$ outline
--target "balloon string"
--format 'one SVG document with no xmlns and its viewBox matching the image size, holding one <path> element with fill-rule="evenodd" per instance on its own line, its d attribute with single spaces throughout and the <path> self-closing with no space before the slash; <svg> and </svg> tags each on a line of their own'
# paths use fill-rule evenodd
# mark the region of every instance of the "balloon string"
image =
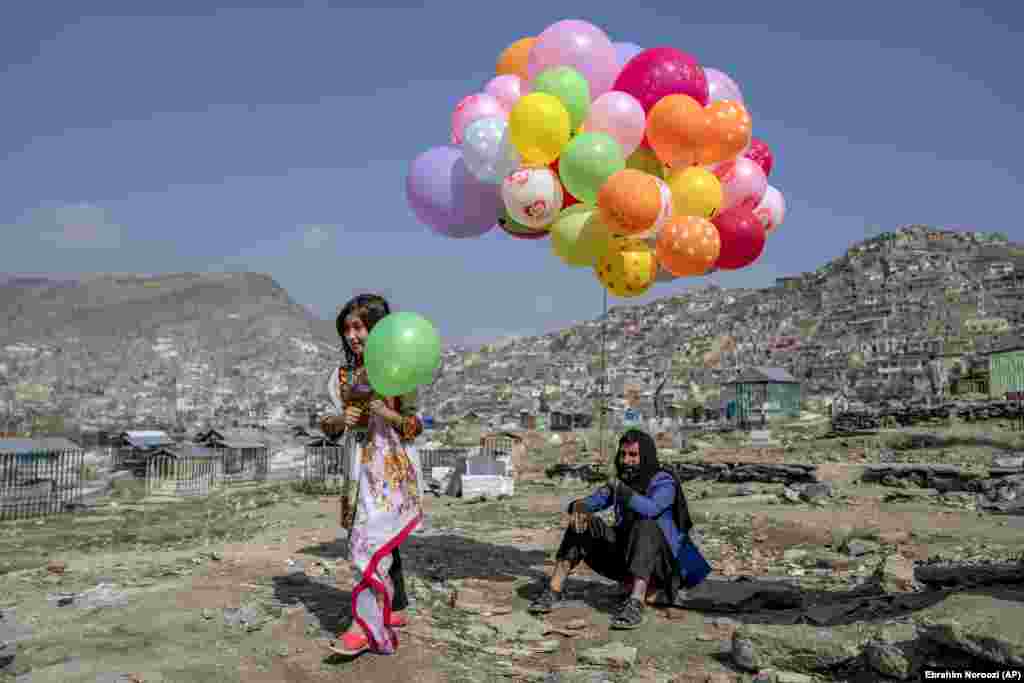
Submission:
<svg viewBox="0 0 1024 683">
<path fill-rule="evenodd" d="M 607 329 L 608 307 L 608 289 L 602 286 L 603 296 L 601 327 L 601 394 L 599 404 L 600 415 L 599 420 L 599 446 L 602 459 L 605 455 L 605 432 L 607 405 L 608 376 L 607 371 Z M 613 510 L 616 503 L 614 487 L 612 491 L 613 499 Z"/>
</svg>

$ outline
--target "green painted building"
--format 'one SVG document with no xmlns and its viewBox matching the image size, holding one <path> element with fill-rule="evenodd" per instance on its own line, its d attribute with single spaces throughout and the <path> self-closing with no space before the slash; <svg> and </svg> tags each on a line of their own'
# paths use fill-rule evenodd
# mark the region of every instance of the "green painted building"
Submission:
<svg viewBox="0 0 1024 683">
<path fill-rule="evenodd" d="M 771 367 L 753 367 L 744 370 L 738 378 L 723 385 L 721 393 L 722 410 L 727 418 L 739 424 L 758 424 L 762 418 L 762 410 L 767 421 L 779 418 L 798 418 L 801 413 L 801 385 L 786 369 Z"/>
<path fill-rule="evenodd" d="M 989 352 L 989 396 L 994 399 L 1004 399 L 1008 398 L 1020 400 L 1020 395 L 1024 390 L 1024 338 L 1016 337 L 1006 342 Z"/>
</svg>

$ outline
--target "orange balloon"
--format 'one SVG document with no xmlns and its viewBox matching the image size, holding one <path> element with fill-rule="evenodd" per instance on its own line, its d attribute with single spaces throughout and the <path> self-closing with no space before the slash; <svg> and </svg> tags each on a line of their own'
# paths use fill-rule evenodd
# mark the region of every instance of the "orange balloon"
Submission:
<svg viewBox="0 0 1024 683">
<path fill-rule="evenodd" d="M 640 235 L 657 227 L 667 219 L 672 209 L 671 192 L 665 182 L 650 174 L 634 169 L 627 168 L 617 172 L 607 179 L 598 192 L 597 205 L 601 219 L 612 233 L 618 235 Z"/>
<path fill-rule="evenodd" d="M 725 100 L 712 102 L 706 109 L 707 124 L 707 133 L 699 153 L 699 164 L 704 165 L 716 163 L 734 158 L 742 152 L 750 142 L 752 133 L 752 122 L 749 114 L 742 103 Z"/>
<path fill-rule="evenodd" d="M 712 102 L 707 108 L 701 107 L 697 101 L 686 95 L 677 94 L 667 96 L 658 101 L 649 112 L 646 135 L 651 147 L 662 162 L 674 168 L 711 164 L 734 158 L 744 150 L 751 140 L 752 128 L 750 115 L 741 103 L 725 100 Z"/>
<path fill-rule="evenodd" d="M 514 42 L 503 51 L 497 61 L 496 71 L 498 75 L 506 74 L 519 76 L 525 85 L 529 76 L 527 67 L 530 51 L 536 41 L 536 37 L 524 37 Z"/>
<path fill-rule="evenodd" d="M 681 94 L 674 94 L 663 97 L 649 110 L 646 132 L 647 139 L 651 147 L 662 162 L 673 167 L 699 165 L 699 150 L 708 143 L 707 112 L 694 98 Z"/>
<path fill-rule="evenodd" d="M 721 240 L 717 229 L 710 221 L 698 216 L 675 216 L 661 229 L 656 242 L 656 256 L 662 268 L 679 277 L 704 275 L 718 260 L 721 248 Z"/>
</svg>

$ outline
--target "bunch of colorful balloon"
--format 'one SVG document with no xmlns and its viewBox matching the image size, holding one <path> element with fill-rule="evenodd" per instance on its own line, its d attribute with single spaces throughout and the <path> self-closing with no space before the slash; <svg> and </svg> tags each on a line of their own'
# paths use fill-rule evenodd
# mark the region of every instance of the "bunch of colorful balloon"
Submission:
<svg viewBox="0 0 1024 683">
<path fill-rule="evenodd" d="M 602 30 L 582 20 L 560 20 L 538 35 L 518 40 L 499 55 L 496 76 L 479 92 L 460 100 L 452 116 L 451 146 L 435 147 L 414 159 L 407 181 L 407 198 L 417 218 L 440 234 L 460 238 L 481 236 L 497 224 L 509 235 L 523 239 L 551 238 L 552 250 L 570 267 L 592 267 L 599 280 L 614 294 L 623 297 L 643 295 L 656 281 L 749 267 L 762 253 L 767 235 L 782 222 L 786 207 L 781 193 L 767 183 L 774 157 L 765 142 L 753 137 L 751 119 L 737 84 L 723 72 L 701 66 L 695 58 L 670 46 L 644 49 L 629 43 L 613 43 Z"/>
</svg>

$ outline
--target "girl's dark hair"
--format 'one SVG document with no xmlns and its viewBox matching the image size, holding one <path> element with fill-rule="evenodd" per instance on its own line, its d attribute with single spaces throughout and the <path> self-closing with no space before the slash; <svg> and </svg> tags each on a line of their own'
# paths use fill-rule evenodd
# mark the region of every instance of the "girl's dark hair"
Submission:
<svg viewBox="0 0 1024 683">
<path fill-rule="evenodd" d="M 341 310 L 336 319 L 336 329 L 341 339 L 348 366 L 352 368 L 356 367 L 358 360 L 357 355 L 352 351 L 344 334 L 345 321 L 349 316 L 354 315 L 360 319 L 368 331 L 372 331 L 375 324 L 391 313 L 389 304 L 384 297 L 374 294 L 361 294 L 350 300 Z"/>
</svg>

